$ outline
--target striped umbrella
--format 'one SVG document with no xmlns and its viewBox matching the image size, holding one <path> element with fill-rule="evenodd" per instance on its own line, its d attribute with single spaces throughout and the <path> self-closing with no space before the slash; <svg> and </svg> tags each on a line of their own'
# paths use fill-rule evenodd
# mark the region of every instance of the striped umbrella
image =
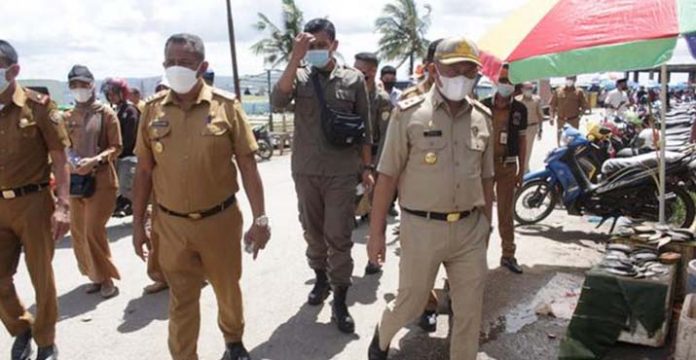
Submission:
<svg viewBox="0 0 696 360">
<path fill-rule="evenodd" d="M 496 79 L 503 62 L 510 64 L 509 76 L 514 83 L 545 78 L 609 71 L 623 71 L 652 68 L 659 66 L 671 58 L 679 36 L 696 32 L 696 0 L 605 0 L 599 1 L 577 0 L 531 0 L 480 39 L 478 45 L 482 52 L 483 74 Z"/>
</svg>

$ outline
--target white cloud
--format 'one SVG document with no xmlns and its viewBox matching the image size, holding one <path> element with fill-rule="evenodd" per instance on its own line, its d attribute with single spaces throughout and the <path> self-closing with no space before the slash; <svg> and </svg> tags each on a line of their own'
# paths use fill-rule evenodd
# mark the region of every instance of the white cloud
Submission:
<svg viewBox="0 0 696 360">
<path fill-rule="evenodd" d="M 64 79 L 71 66 L 76 63 L 87 64 L 99 78 L 110 76 L 136 77 L 155 76 L 162 73 L 161 65 L 164 42 L 169 35 L 176 32 L 190 32 L 200 35 L 206 42 L 208 58 L 217 74 L 231 75 L 230 51 L 227 34 L 226 9 L 223 0 L 109 0 L 105 1 L 83 0 L 27 0 L 23 1 L 1 1 L 0 13 L 5 14 L 0 37 L 12 42 L 19 52 L 23 78 Z M 336 25 L 340 42 L 340 51 L 350 63 L 352 55 L 360 51 L 376 50 L 378 35 L 373 32 L 374 21 L 388 0 L 360 0 L 338 1 L 297 0 L 299 7 L 304 10 L 305 19 L 328 16 Z M 433 8 L 433 22 L 428 35 L 431 39 L 454 35 L 464 35 L 476 40 L 512 10 L 521 5 L 525 0 L 420 0 L 419 4 L 430 3 Z M 263 12 L 279 23 L 281 13 L 280 0 L 233 0 L 239 66 L 241 74 L 254 74 L 264 71 L 263 59 L 250 52 L 250 45 L 264 37 L 251 26 L 257 21 L 257 12 Z M 674 58 L 689 59 L 688 50 L 680 45 Z"/>
</svg>

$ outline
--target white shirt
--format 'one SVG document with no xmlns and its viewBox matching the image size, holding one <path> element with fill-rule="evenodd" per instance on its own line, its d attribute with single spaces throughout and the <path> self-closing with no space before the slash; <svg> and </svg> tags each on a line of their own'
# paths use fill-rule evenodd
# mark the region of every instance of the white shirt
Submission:
<svg viewBox="0 0 696 360">
<path fill-rule="evenodd" d="M 390 99 L 393 106 L 397 106 L 402 93 L 402 90 L 401 90 L 396 87 L 394 87 L 389 95 L 390 95 Z"/>
<path fill-rule="evenodd" d="M 605 104 L 607 105 L 606 114 L 610 119 L 616 116 L 623 116 L 626 110 L 629 103 L 629 99 L 626 92 L 622 91 L 617 88 L 609 92 L 605 100 Z M 618 107 L 618 111 L 614 110 Z"/>
</svg>

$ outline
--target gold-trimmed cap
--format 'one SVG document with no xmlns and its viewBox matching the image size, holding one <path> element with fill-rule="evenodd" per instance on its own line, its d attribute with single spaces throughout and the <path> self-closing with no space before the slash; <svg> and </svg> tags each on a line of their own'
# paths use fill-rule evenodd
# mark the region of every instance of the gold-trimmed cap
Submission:
<svg viewBox="0 0 696 360">
<path fill-rule="evenodd" d="M 479 66 L 481 66 L 479 55 L 479 51 L 475 43 L 463 37 L 458 37 L 454 38 L 449 38 L 445 39 L 438 44 L 434 57 L 436 61 L 446 65 L 450 65 L 462 62 L 472 62 Z"/>
</svg>

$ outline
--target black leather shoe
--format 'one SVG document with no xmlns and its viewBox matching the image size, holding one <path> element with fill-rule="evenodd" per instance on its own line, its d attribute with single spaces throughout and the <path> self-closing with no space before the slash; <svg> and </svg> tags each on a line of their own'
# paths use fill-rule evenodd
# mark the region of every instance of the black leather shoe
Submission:
<svg viewBox="0 0 696 360">
<path fill-rule="evenodd" d="M 16 336 L 15 340 L 11 349 L 11 360 L 29 360 L 33 352 L 31 342 L 32 338 L 32 334 L 30 330 L 26 330 L 23 334 Z"/>
<path fill-rule="evenodd" d="M 420 320 L 418 324 L 421 329 L 426 332 L 431 333 L 437 331 L 437 311 L 425 310 L 421 316 Z"/>
<path fill-rule="evenodd" d="M 348 288 L 346 287 L 336 287 L 334 290 L 334 300 L 332 306 L 332 320 L 336 321 L 339 330 L 344 333 L 351 334 L 355 332 L 355 324 L 353 319 L 348 311 L 346 303 L 346 299 Z"/>
<path fill-rule="evenodd" d="M 373 275 L 381 272 L 382 270 L 381 266 L 377 264 L 374 264 L 368 261 L 368 263 L 365 269 L 365 274 L 368 275 Z"/>
<path fill-rule="evenodd" d="M 513 257 L 508 258 L 504 257 L 503 257 L 500 262 L 501 266 L 505 267 L 515 274 L 522 274 L 523 270 L 517 262 L 517 260 Z"/>
<path fill-rule="evenodd" d="M 226 346 L 226 350 L 221 360 L 252 360 L 248 352 L 241 341 L 236 343 L 228 343 Z"/>
<path fill-rule="evenodd" d="M 368 350 L 368 360 L 387 360 L 388 354 L 388 350 L 381 350 L 379 343 L 380 343 L 378 329 L 376 329 L 372 340 Z"/>
<path fill-rule="evenodd" d="M 50 346 L 43 347 L 39 347 L 36 360 L 58 360 L 58 351 L 54 344 Z"/>
<path fill-rule="evenodd" d="M 316 277 L 316 281 L 314 286 L 308 296 L 308 304 L 314 306 L 322 304 L 328 297 L 331 291 L 331 286 L 330 286 L 326 272 L 321 270 L 315 270 Z"/>
</svg>

